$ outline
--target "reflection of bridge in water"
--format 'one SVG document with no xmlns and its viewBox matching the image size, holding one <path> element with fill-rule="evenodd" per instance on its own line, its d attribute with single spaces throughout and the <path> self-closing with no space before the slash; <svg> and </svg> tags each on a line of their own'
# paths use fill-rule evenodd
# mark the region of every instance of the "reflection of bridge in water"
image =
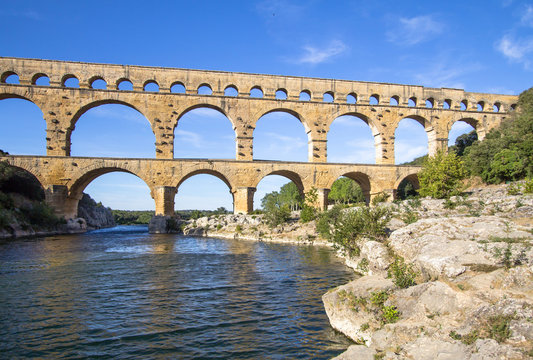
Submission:
<svg viewBox="0 0 533 360">
<path fill-rule="evenodd" d="M 181 183 L 195 174 L 211 174 L 225 182 L 233 195 L 234 211 L 248 213 L 253 209 L 253 194 L 258 183 L 264 177 L 271 174 L 282 175 L 293 181 L 303 193 L 317 188 L 321 208 L 327 205 L 327 195 L 334 180 L 344 175 L 359 183 L 367 199 L 380 192 L 394 193 L 401 181 L 406 178 L 416 184 L 419 167 L 394 165 L 394 135 L 399 122 L 405 118 L 415 119 L 427 130 L 429 155 L 447 147 L 448 134 L 455 121 L 463 121 L 473 126 L 481 139 L 492 128 L 498 126 L 516 104 L 517 96 L 474 93 L 456 89 L 439 89 L 416 86 L 310 78 L 118 65 L 81 63 L 0 57 L 0 99 L 19 98 L 31 101 L 41 109 L 46 123 L 47 156 L 6 156 L 4 160 L 33 174 L 44 187 L 47 201 L 62 215 L 68 218 L 76 216 L 78 202 L 85 187 L 98 176 L 115 171 L 131 173 L 139 177 L 149 186 L 156 205 L 156 214 L 169 215 L 174 214 L 174 196 Z M 144 115 L 149 122 L 155 137 L 155 159 L 130 159 L 70 157 L 71 135 L 80 116 L 90 109 L 104 104 L 122 104 L 135 109 Z M 174 131 L 181 117 L 189 111 L 203 106 L 223 113 L 231 122 L 235 132 L 236 160 L 173 159 L 174 147 Z M 308 134 L 308 163 L 253 160 L 253 134 L 258 118 L 275 111 L 282 111 L 297 116 Z M 377 165 L 339 164 L 327 163 L 327 135 L 333 120 L 344 115 L 355 115 L 367 123 L 373 133 Z M 95 81 L 105 81 L 107 89 L 93 89 Z M 124 83 L 131 83 L 131 90 L 122 90 Z M 18 77 L 18 83 L 12 84 L 11 77 Z M 47 85 L 39 85 L 43 79 L 49 80 Z M 77 87 L 69 87 L 72 81 L 77 82 Z"/>
</svg>

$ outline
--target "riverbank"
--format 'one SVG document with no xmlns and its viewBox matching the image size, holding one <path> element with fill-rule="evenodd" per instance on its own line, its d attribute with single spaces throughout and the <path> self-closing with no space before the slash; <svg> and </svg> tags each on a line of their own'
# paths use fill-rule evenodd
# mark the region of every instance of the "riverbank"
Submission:
<svg viewBox="0 0 533 360">
<path fill-rule="evenodd" d="M 473 189 L 466 196 L 443 200 L 421 199 L 381 205 L 389 207 L 394 215 L 388 226 L 390 233 L 386 242 L 364 241 L 360 244 L 360 253 L 357 257 L 345 258 L 347 264 L 362 276 L 323 295 L 323 302 L 332 326 L 356 342 L 339 359 L 527 359 L 533 355 L 533 195 L 517 192 L 507 184 Z M 261 215 L 222 215 L 198 219 L 187 224 L 183 231 L 188 235 L 226 237 L 259 241 L 328 244 L 317 236 L 314 222 L 301 224 L 294 213 L 290 222 L 270 230 L 262 221 Z M 414 285 L 406 287 L 409 274 L 413 275 Z M 396 276 L 388 277 L 392 271 Z"/>
</svg>

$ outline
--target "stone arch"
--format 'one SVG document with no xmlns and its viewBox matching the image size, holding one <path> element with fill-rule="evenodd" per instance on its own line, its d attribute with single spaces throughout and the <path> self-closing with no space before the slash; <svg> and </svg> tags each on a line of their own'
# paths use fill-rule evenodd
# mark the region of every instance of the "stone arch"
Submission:
<svg viewBox="0 0 533 360">
<path fill-rule="evenodd" d="M 128 102 L 119 100 L 111 99 L 102 99 L 104 100 L 99 100 L 91 102 L 80 107 L 78 111 L 74 115 L 71 120 L 70 125 L 70 131 L 73 131 L 77 122 L 81 116 L 89 110 L 96 107 L 103 105 L 112 104 L 124 105 L 135 110 L 145 117 L 150 125 L 152 127 L 152 121 L 136 106 Z M 68 139 L 70 142 L 70 134 Z"/>
<path fill-rule="evenodd" d="M 305 188 L 300 175 L 297 173 L 293 171 L 289 170 L 275 170 L 260 176 L 256 179 L 253 185 L 253 187 L 257 187 L 260 182 L 265 178 L 268 176 L 273 175 L 278 175 L 286 178 L 295 183 L 295 184 L 302 195 L 304 194 L 304 192 Z"/>
<path fill-rule="evenodd" d="M 17 169 L 20 169 L 32 175 L 39 183 L 41 187 L 44 191 L 48 185 L 46 178 L 43 175 L 42 169 L 37 165 L 32 162 L 22 161 L 19 163 L 16 158 L 9 158 L 9 154 L 7 157 L 7 161 L 9 165 Z"/>
<path fill-rule="evenodd" d="M 188 107 L 187 108 L 180 112 L 175 122 L 173 132 L 178 125 L 180 119 L 186 114 L 191 111 L 202 108 L 208 108 L 216 111 L 220 113 L 226 117 L 230 122 L 233 129 L 235 129 L 236 125 L 234 119 L 232 119 L 228 113 L 222 108 L 216 105 L 203 102 L 201 102 Z"/>
<path fill-rule="evenodd" d="M 270 172 L 262 174 L 258 174 L 258 178 L 254 179 L 253 185 L 254 193 L 251 197 L 252 202 L 250 208 L 252 209 L 260 207 L 260 203 L 262 199 L 261 196 L 265 196 L 261 193 L 263 192 L 268 193 L 263 189 L 261 192 L 261 182 L 270 176 L 279 176 L 284 178 L 295 184 L 297 188 L 302 199 L 304 199 L 305 195 L 305 191 L 310 190 L 310 187 L 306 188 L 306 185 L 303 184 L 301 177 L 298 173 L 290 170 L 275 170 Z M 278 180 L 274 180 L 275 182 L 279 182 L 279 178 Z"/>
<path fill-rule="evenodd" d="M 402 145 L 404 141 L 402 138 L 401 133 L 407 130 L 401 129 L 399 137 L 398 131 L 403 120 L 412 120 L 421 125 L 425 133 L 425 143 L 426 153 L 432 154 L 437 151 L 437 132 L 431 122 L 426 117 L 416 114 L 407 114 L 398 119 L 398 121 L 393 125 L 394 145 L 394 155 L 395 163 L 398 164 L 409 159 L 402 159 L 398 154 L 402 152 Z M 420 141 L 419 137 L 415 138 L 411 137 L 409 140 L 409 149 L 415 149 L 413 146 L 413 141 L 415 144 Z M 418 156 L 425 155 L 422 153 L 418 153 Z M 411 156 L 416 156 L 417 154 L 411 154 Z M 422 143 L 417 144 L 422 147 Z M 415 132 L 420 130 L 413 129 Z M 409 126 L 408 122 L 405 126 Z M 400 138 L 401 142 L 397 142 Z"/>
<path fill-rule="evenodd" d="M 396 180 L 395 184 L 394 185 L 394 190 L 393 194 L 395 200 L 399 198 L 399 191 L 400 185 L 406 181 L 407 181 L 412 184 L 414 190 L 418 190 L 420 186 L 419 182 L 418 175 L 417 173 L 409 173 L 411 174 L 399 176 Z"/>
<path fill-rule="evenodd" d="M 37 73 L 33 75 L 31 79 L 31 84 L 33 85 L 37 85 L 37 81 L 42 78 L 45 78 L 49 80 L 47 81 L 50 81 L 49 76 L 47 74 L 43 73 Z"/>
<path fill-rule="evenodd" d="M 252 122 L 251 124 L 255 130 L 258 121 L 262 117 L 271 113 L 278 112 L 282 112 L 287 113 L 295 117 L 301 122 L 307 134 L 311 131 L 311 128 L 304 117 L 298 112 L 295 110 L 288 108 L 286 108 L 276 107 L 271 109 L 257 113 L 256 115 L 252 117 Z"/>
<path fill-rule="evenodd" d="M 65 132 L 65 143 L 67 144 L 70 155 L 72 148 L 72 135 L 75 130 L 79 120 L 81 117 L 92 109 L 105 105 L 120 105 L 134 110 L 146 120 L 146 124 L 148 125 L 153 136 L 152 140 L 153 142 L 149 145 L 148 144 L 149 139 L 146 139 L 146 142 L 142 141 L 143 149 L 148 150 L 148 145 L 151 149 L 157 138 L 155 130 L 155 126 L 152 119 L 149 119 L 137 105 L 129 102 L 113 99 L 103 99 L 101 100 L 93 101 L 82 106 L 78 109 L 68 123 L 68 127 Z M 121 133 L 117 133 L 117 140 L 124 139 L 124 137 L 120 138 Z M 120 121 L 124 121 L 124 119 L 118 118 L 119 125 L 126 125 L 124 124 L 120 124 Z M 123 141 L 121 146 L 126 146 L 127 143 Z M 112 122 L 109 126 L 114 126 Z M 139 155 L 139 157 L 144 157 L 144 155 Z M 120 127 L 120 129 L 124 129 L 124 127 Z M 148 131 L 145 133 L 148 135 Z"/>
<path fill-rule="evenodd" d="M 376 151 L 376 141 L 381 137 L 379 128 L 376 124 L 373 119 L 361 113 L 355 112 L 347 112 L 345 113 L 339 113 L 335 114 L 335 116 L 327 126 L 326 132 L 327 130 L 326 136 L 328 143 L 328 163 L 331 159 L 330 155 L 334 155 L 336 147 L 338 150 L 338 144 L 332 141 L 331 134 L 332 127 L 336 120 L 341 117 L 346 116 L 355 117 L 356 119 L 360 119 L 363 123 L 367 125 L 370 131 L 371 135 L 370 139 L 372 143 L 372 154 L 374 154 L 374 160 L 369 163 L 374 163 L 379 155 Z M 357 162 L 351 160 L 349 161 L 340 161 L 343 162 Z M 365 161 L 356 161 L 362 163 L 368 163 Z M 363 134 L 358 133 L 358 135 L 367 136 Z M 337 135 L 337 137 L 343 137 L 343 135 Z M 332 162 L 338 162 L 337 160 Z"/>
<path fill-rule="evenodd" d="M 310 101 L 312 95 L 310 90 L 305 89 L 300 92 L 299 99 L 301 101 Z"/>
<path fill-rule="evenodd" d="M 389 105 L 392 106 L 396 106 L 400 105 L 400 97 L 398 95 L 394 95 L 390 97 Z"/>
<path fill-rule="evenodd" d="M 47 104 L 37 102 L 38 99 L 33 99 L 26 96 L 13 93 L 0 93 L 0 102 L 2 105 L 2 110 L 7 110 L 7 114 L 2 111 L 0 117 L 12 116 L 9 120 L 9 125 L 3 124 L 2 138 L 16 141 L 15 148 L 19 148 L 17 144 L 24 144 L 23 140 L 32 142 L 30 146 L 24 145 L 16 151 L 5 143 L 0 144 L 0 149 L 7 151 L 15 152 L 19 154 L 46 155 L 47 139 L 46 131 L 54 125 L 49 124 L 44 115 L 44 109 Z M 11 99 L 24 100 L 18 104 L 12 104 L 16 102 L 3 103 L 2 101 Z M 10 113 L 12 109 L 16 111 L 15 115 Z M 25 119 L 30 119 L 29 123 L 24 122 Z M 18 121 L 12 121 L 11 119 L 18 119 Z"/>
<path fill-rule="evenodd" d="M 371 180 L 370 176 L 362 172 L 356 171 L 349 171 L 347 172 L 343 171 L 335 173 L 331 176 L 327 185 L 327 188 L 330 189 L 335 181 L 339 178 L 343 176 L 348 178 L 354 181 L 360 185 L 363 194 L 368 205 L 370 201 L 372 187 L 371 186 Z"/>
<path fill-rule="evenodd" d="M 78 86 L 79 88 L 79 83 L 80 81 L 78 77 L 76 75 L 72 74 L 65 74 L 61 79 L 61 86 L 63 87 L 67 87 L 66 84 L 67 81 L 73 79 L 77 80 L 78 82 Z"/>
<path fill-rule="evenodd" d="M 214 176 L 219 179 L 223 181 L 228 187 L 231 192 L 233 190 L 233 186 L 226 175 L 217 170 L 211 169 L 201 168 L 203 169 L 197 169 L 190 172 L 181 177 L 178 182 L 177 182 L 175 187 L 179 190 L 179 188 L 183 182 L 192 177 L 196 175 L 205 174 Z"/>
<path fill-rule="evenodd" d="M 224 96 L 230 96 L 235 97 L 239 95 L 238 89 L 236 85 L 231 84 L 227 86 L 226 86 L 224 90 Z"/>
<path fill-rule="evenodd" d="M 267 110 L 263 110 L 252 117 L 248 128 L 254 141 L 254 145 L 253 159 L 266 158 L 287 161 L 295 161 L 304 162 L 310 160 L 313 148 L 308 145 L 312 143 L 314 135 L 312 129 L 300 113 L 290 108 L 275 107 Z M 273 128 L 274 124 L 279 125 L 280 119 L 274 115 L 271 122 L 266 119 L 261 119 L 266 116 L 274 113 L 289 114 L 297 120 L 288 119 L 289 121 L 283 122 L 289 128 L 293 127 L 290 132 L 282 133 L 279 128 Z M 271 151 L 277 146 L 276 151 L 277 155 L 273 157 Z M 260 131 L 256 132 L 259 120 L 261 121 Z M 301 129 L 298 122 L 303 126 L 303 134 Z M 279 151 L 283 147 L 285 151 Z"/>
<path fill-rule="evenodd" d="M 88 168 L 84 168 L 83 171 L 73 177 L 71 185 L 68 188 L 69 197 L 75 199 L 80 199 L 85 188 L 93 181 L 97 178 L 103 175 L 114 172 L 119 172 L 128 173 L 134 175 L 140 179 L 146 184 L 148 188 L 152 189 L 150 182 L 145 178 L 143 174 L 139 174 L 134 170 L 126 167 L 114 166 L 102 166 L 99 164 L 92 166 Z"/>
<path fill-rule="evenodd" d="M 118 79 L 115 84 L 116 84 L 116 88 L 117 90 L 126 91 L 132 91 L 133 89 L 133 82 L 128 78 L 123 77 Z M 130 84 L 132 89 L 131 90 L 127 89 L 121 90 L 123 89 L 120 89 L 121 84 Z"/>
<path fill-rule="evenodd" d="M 10 70 L 5 72 L 0 76 L 0 82 L 2 83 L 6 83 L 7 78 L 8 78 L 13 75 L 16 75 L 18 77 L 20 76 L 15 72 Z"/>
<path fill-rule="evenodd" d="M 378 135 L 380 131 L 378 124 L 378 122 L 373 119 L 365 114 L 360 112 L 352 111 L 347 111 L 345 112 L 339 112 L 335 113 L 333 117 L 329 119 L 328 124 L 327 122 L 326 132 L 329 132 L 331 124 L 338 118 L 342 116 L 354 116 L 361 119 L 362 120 L 369 126 L 374 136 Z"/>
<path fill-rule="evenodd" d="M 89 86 L 91 89 L 95 89 L 94 84 L 95 82 L 99 80 L 103 81 L 106 85 L 106 89 L 107 87 L 107 81 L 101 76 L 97 75 L 90 78 L 88 82 Z"/>
<path fill-rule="evenodd" d="M 174 81 L 171 85 L 170 87 L 171 93 L 186 93 L 186 88 L 184 83 L 180 81 Z"/>
<path fill-rule="evenodd" d="M 263 98 L 264 96 L 264 92 L 261 86 L 253 86 L 250 90 L 250 97 L 255 98 Z"/>
<path fill-rule="evenodd" d="M 454 124 L 460 121 L 465 123 L 471 126 L 475 130 L 478 135 L 479 140 L 483 139 L 485 135 L 485 129 L 483 125 L 483 121 L 475 118 L 473 117 L 463 117 L 457 116 L 459 117 L 452 118 L 447 124 L 446 135 L 448 139 L 449 137 L 450 131 L 451 131 Z"/>
<path fill-rule="evenodd" d="M 202 83 L 198 85 L 197 90 L 197 94 L 200 95 L 213 95 L 213 89 L 210 84 L 206 83 Z M 207 93 L 203 94 L 201 93 L 205 91 Z"/>
<path fill-rule="evenodd" d="M 160 86 L 158 82 L 152 79 L 148 79 L 150 80 L 146 80 L 143 84 L 143 91 L 150 92 L 159 92 L 160 88 Z M 155 85 L 156 89 L 150 89 L 150 87 L 154 87 Z"/>
</svg>

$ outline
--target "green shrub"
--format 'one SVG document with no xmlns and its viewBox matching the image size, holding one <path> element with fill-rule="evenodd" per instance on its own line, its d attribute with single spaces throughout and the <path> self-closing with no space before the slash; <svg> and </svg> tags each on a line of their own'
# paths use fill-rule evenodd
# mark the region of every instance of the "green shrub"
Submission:
<svg viewBox="0 0 533 360">
<path fill-rule="evenodd" d="M 378 292 L 373 292 L 371 293 L 370 302 L 374 305 L 381 308 L 385 302 L 388 298 L 388 296 L 389 296 L 387 291 L 376 291 Z"/>
<path fill-rule="evenodd" d="M 332 227 L 330 226 L 329 238 L 333 243 L 334 248 L 339 249 L 345 253 L 347 253 L 351 256 L 357 256 L 359 253 L 359 243 L 361 239 L 366 238 L 378 241 L 384 241 L 386 237 L 386 225 L 390 219 L 391 215 L 390 209 L 382 207 L 369 208 L 365 207 L 356 208 L 340 212 Z"/>
<path fill-rule="evenodd" d="M 21 213 L 25 221 L 32 225 L 43 227 L 51 229 L 64 222 L 54 214 L 53 210 L 49 206 L 43 202 L 40 202 L 20 208 Z"/>
<path fill-rule="evenodd" d="M 243 230 L 242 225 L 238 224 L 235 229 L 235 230 L 237 233 L 241 233 Z"/>
<path fill-rule="evenodd" d="M 388 323 L 392 323 L 396 322 L 399 318 L 399 311 L 393 306 L 384 306 L 381 308 L 382 314 L 382 323 L 386 324 Z"/>
<path fill-rule="evenodd" d="M 520 183 L 516 183 L 516 182 L 514 183 L 510 183 L 507 189 L 507 194 L 510 195 L 518 195 L 521 193 L 522 189 L 522 185 Z"/>
<path fill-rule="evenodd" d="M 5 209 L 9 210 L 14 208 L 14 202 L 11 196 L 2 192 L 0 192 L 0 209 Z"/>
<path fill-rule="evenodd" d="M 415 280 L 417 273 L 413 268 L 411 264 L 406 264 L 403 258 L 397 257 L 393 263 L 390 266 L 388 270 L 388 277 L 392 278 L 394 284 L 401 288 L 407 288 L 416 284 Z"/>
<path fill-rule="evenodd" d="M 389 199 L 390 195 L 390 194 L 384 192 L 380 192 L 374 196 L 371 202 L 374 206 L 378 205 L 379 203 L 383 203 L 387 201 Z"/>
<path fill-rule="evenodd" d="M 419 192 L 421 196 L 428 196 L 440 199 L 460 194 L 462 190 L 461 184 L 461 180 L 465 178 L 466 172 L 463 162 L 454 152 L 447 154 L 440 150 L 436 155 L 427 159 L 424 163 L 421 171 L 418 175 L 420 184 Z"/>
<path fill-rule="evenodd" d="M 529 194 L 529 193 L 533 193 L 533 178 L 527 178 L 524 185 L 524 193 Z"/>
<path fill-rule="evenodd" d="M 285 204 L 280 207 L 275 206 L 265 211 L 264 218 L 269 227 L 273 228 L 279 225 L 287 222 L 290 218 L 290 211 L 289 206 Z"/>
</svg>

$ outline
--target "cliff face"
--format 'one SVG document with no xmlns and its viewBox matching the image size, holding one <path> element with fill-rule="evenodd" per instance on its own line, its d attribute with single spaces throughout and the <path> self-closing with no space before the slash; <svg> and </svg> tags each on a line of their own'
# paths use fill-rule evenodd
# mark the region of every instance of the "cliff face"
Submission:
<svg viewBox="0 0 533 360">
<path fill-rule="evenodd" d="M 110 209 L 105 207 L 101 203 L 97 203 L 87 194 L 83 194 L 83 196 L 79 203 L 78 208 L 78 216 L 86 220 L 88 230 L 111 227 L 116 226 L 112 213 Z"/>
</svg>

